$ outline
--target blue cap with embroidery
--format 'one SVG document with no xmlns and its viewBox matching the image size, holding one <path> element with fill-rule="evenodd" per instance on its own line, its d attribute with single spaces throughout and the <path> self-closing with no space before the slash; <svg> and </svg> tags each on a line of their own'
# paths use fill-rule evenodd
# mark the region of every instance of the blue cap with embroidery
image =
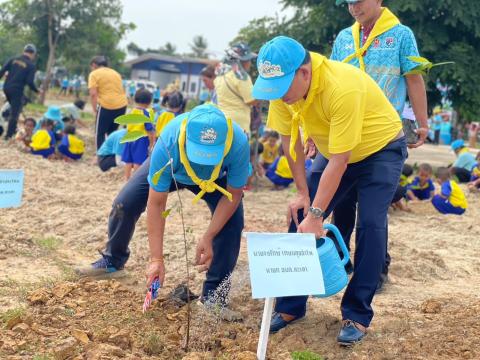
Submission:
<svg viewBox="0 0 480 360">
<path fill-rule="evenodd" d="M 285 36 L 278 36 L 263 45 L 258 55 L 257 64 L 259 75 L 255 83 L 252 94 L 255 99 L 266 100 L 272 100 L 282 98 L 288 91 L 295 75 L 296 70 L 301 66 L 305 58 L 306 50 L 300 43 L 293 39 Z"/>
<path fill-rule="evenodd" d="M 451 143 L 451 147 L 454 151 L 459 149 L 463 147 L 465 147 L 464 140 L 460 139 L 457 139 Z"/>
<path fill-rule="evenodd" d="M 189 113 L 186 128 L 186 153 L 189 160 L 194 163 L 204 165 L 217 165 L 223 160 L 223 156 L 228 130 L 227 120 L 223 112 L 213 105 L 201 105 L 196 107 Z"/>
</svg>

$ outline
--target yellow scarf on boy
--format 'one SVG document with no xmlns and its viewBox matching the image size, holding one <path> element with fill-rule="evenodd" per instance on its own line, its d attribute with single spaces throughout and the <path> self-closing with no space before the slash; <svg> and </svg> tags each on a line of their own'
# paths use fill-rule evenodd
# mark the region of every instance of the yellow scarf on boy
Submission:
<svg viewBox="0 0 480 360">
<path fill-rule="evenodd" d="M 225 147 L 222 159 L 213 169 L 210 179 L 206 180 L 200 179 L 195 173 L 195 172 L 191 166 L 187 156 L 185 148 L 187 119 L 184 120 L 181 125 L 179 137 L 179 145 L 180 161 L 183 165 L 188 175 L 194 183 L 200 187 L 201 191 L 197 194 L 193 200 L 193 203 L 197 203 L 199 199 L 203 197 L 206 192 L 211 193 L 217 190 L 227 197 L 232 202 L 232 194 L 222 187 L 215 183 L 219 176 L 223 161 L 223 160 L 230 150 L 233 140 L 233 128 L 231 119 L 227 118 L 227 123 L 228 129 Z"/>
<path fill-rule="evenodd" d="M 347 63 L 351 61 L 352 59 L 357 58 L 359 59 L 360 69 L 365 72 L 365 66 L 363 58 L 364 54 L 376 37 L 377 37 L 391 29 L 400 23 L 399 19 L 387 8 L 382 8 L 382 13 L 379 19 L 377 20 L 364 45 L 360 48 L 360 33 L 361 25 L 356 21 L 352 27 L 352 33 L 354 41 L 355 52 L 345 58 L 342 62 Z"/>
</svg>

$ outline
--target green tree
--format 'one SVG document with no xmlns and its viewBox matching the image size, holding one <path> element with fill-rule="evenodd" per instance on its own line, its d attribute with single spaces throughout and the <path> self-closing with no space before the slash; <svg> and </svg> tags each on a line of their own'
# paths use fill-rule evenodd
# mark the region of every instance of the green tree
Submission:
<svg viewBox="0 0 480 360">
<path fill-rule="evenodd" d="M 420 54 L 435 63 L 446 61 L 455 61 L 455 65 L 439 67 L 432 71 L 427 80 L 429 103 L 432 107 L 440 101 L 440 95 L 435 85 L 437 79 L 452 87 L 450 95 L 454 108 L 458 109 L 463 119 L 478 119 L 480 106 L 480 93 L 477 89 L 480 79 L 480 62 L 476 60 L 480 55 L 480 21 L 480 2 L 476 1 L 397 0 L 384 3 L 401 19 L 402 23 L 410 27 L 416 35 Z M 253 20 L 239 32 L 238 37 L 250 43 L 255 49 L 271 37 L 282 34 L 294 37 L 310 50 L 317 51 L 329 56 L 334 39 L 340 30 L 351 25 L 353 21 L 345 5 L 335 6 L 335 0 L 282 0 L 281 3 L 294 9 L 294 16 L 289 19 L 262 18 Z"/>
<path fill-rule="evenodd" d="M 158 50 L 158 53 L 165 55 L 173 56 L 178 55 L 176 51 L 177 47 L 171 43 L 169 42 L 168 42 Z"/>
<path fill-rule="evenodd" d="M 143 55 L 146 51 L 136 44 L 137 43 L 130 42 L 127 46 L 127 50 L 129 54 L 137 56 L 139 56 Z"/>
<path fill-rule="evenodd" d="M 200 58 L 208 58 L 207 47 L 208 49 L 208 43 L 206 39 L 206 38 L 201 35 L 195 35 L 193 39 L 191 44 L 189 45 L 192 51 L 192 55 L 195 57 Z"/>
<path fill-rule="evenodd" d="M 0 42 L 0 62 L 2 65 L 10 58 L 17 55 L 22 52 L 24 46 L 28 41 L 27 35 L 17 31 L 15 34 L 12 30 L 6 27 L 2 24 L 0 24 L 0 39 L 2 39 Z"/>
<path fill-rule="evenodd" d="M 58 59 L 71 68 L 75 72 L 87 72 L 90 59 L 93 55 L 100 54 L 107 56 L 113 66 L 117 66 L 123 62 L 125 54 L 117 48 L 120 40 L 128 30 L 134 28 L 133 24 L 121 23 L 122 7 L 120 0 L 9 0 L 3 5 L 2 22 L 6 28 L 24 32 L 37 46 L 39 58 L 38 66 L 45 69 L 45 76 L 42 86 L 45 94 L 49 84 L 52 70 Z M 43 102 L 44 97 L 39 101 Z"/>
</svg>

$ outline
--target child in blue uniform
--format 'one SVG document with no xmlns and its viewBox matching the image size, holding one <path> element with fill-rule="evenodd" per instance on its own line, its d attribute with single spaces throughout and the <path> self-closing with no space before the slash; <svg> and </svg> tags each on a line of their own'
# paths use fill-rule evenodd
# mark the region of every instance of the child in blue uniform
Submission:
<svg viewBox="0 0 480 360">
<path fill-rule="evenodd" d="M 126 128 L 122 128 L 110 134 L 102 145 L 97 151 L 97 163 L 100 168 L 103 172 L 107 171 L 113 167 L 119 166 L 125 164 L 121 161 L 121 157 L 125 146 L 125 144 L 120 143 L 121 139 L 125 136 L 127 132 Z"/>
<path fill-rule="evenodd" d="M 451 214 L 462 215 L 465 211 L 468 205 L 464 194 L 462 190 L 456 182 L 450 179 L 450 170 L 444 167 L 440 167 L 437 171 L 437 180 L 441 187 L 441 191 L 432 198 L 432 204 L 441 214 Z"/>
<path fill-rule="evenodd" d="M 150 151 L 153 147 L 155 142 L 155 130 L 151 121 L 143 124 L 132 124 L 127 126 L 127 133 L 135 132 L 139 131 L 144 133 L 144 136 L 135 141 L 126 143 L 125 147 L 122 154 L 122 161 L 125 162 L 125 177 L 127 181 L 130 177 L 132 172 L 132 168 L 134 172 L 148 157 Z M 136 107 L 132 110 L 131 114 L 141 114 L 153 121 L 153 111 L 148 109 L 152 101 L 152 95 L 147 89 L 139 89 L 135 94 L 134 98 Z"/>
<path fill-rule="evenodd" d="M 52 158 L 55 153 L 55 145 L 56 141 L 54 132 L 53 131 L 54 123 L 51 119 L 46 119 L 41 123 L 41 128 L 34 133 L 32 137 L 32 142 L 30 143 L 31 153 L 35 155 L 40 155 L 46 158 Z"/>
<path fill-rule="evenodd" d="M 52 130 L 55 135 L 55 140 L 59 141 L 62 137 L 65 125 L 62 119 L 61 109 L 57 106 L 49 106 L 47 110 L 44 114 L 42 118 L 38 121 L 35 127 L 35 131 L 36 131 L 42 128 L 42 123 L 47 120 L 53 121 L 53 126 Z"/>
<path fill-rule="evenodd" d="M 433 172 L 432 168 L 429 164 L 423 163 L 419 167 L 418 175 L 414 179 L 407 187 L 407 195 L 410 200 L 427 200 L 431 199 L 434 194 L 435 188 L 433 182 L 431 178 Z"/>
<path fill-rule="evenodd" d="M 294 180 L 286 157 L 283 153 L 281 146 L 279 149 L 279 155 L 270 166 L 266 172 L 266 176 L 274 185 L 274 190 L 281 190 L 288 187 Z M 312 159 L 305 159 L 305 169 L 307 170 L 311 167 L 312 163 Z"/>
<path fill-rule="evenodd" d="M 58 148 L 59 153 L 61 153 L 65 161 L 79 160 L 84 153 L 85 149 L 85 145 L 83 141 L 75 135 L 76 130 L 73 125 L 66 125 L 62 139 Z"/>
<path fill-rule="evenodd" d="M 450 169 L 450 173 L 452 176 L 456 176 L 459 182 L 464 183 L 469 182 L 472 174 L 472 170 L 476 164 L 476 160 L 474 155 L 470 153 L 468 148 L 465 145 L 463 139 L 458 139 L 451 143 L 451 149 L 455 152 L 457 158 Z"/>
</svg>

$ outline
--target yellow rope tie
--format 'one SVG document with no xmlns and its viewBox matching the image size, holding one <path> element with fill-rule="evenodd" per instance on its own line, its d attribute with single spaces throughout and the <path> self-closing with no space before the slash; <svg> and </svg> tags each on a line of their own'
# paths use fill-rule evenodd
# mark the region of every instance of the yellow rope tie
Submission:
<svg viewBox="0 0 480 360">
<path fill-rule="evenodd" d="M 214 167 L 210 179 L 206 180 L 199 178 L 191 166 L 187 156 L 185 148 L 186 136 L 186 130 L 187 118 L 183 121 L 180 129 L 179 140 L 179 144 L 180 160 L 184 167 L 188 175 L 191 179 L 201 190 L 193 199 L 193 203 L 197 203 L 206 193 L 211 193 L 217 190 L 227 197 L 231 202 L 233 199 L 232 194 L 222 187 L 215 183 L 219 176 L 223 161 L 226 155 L 227 155 L 231 148 L 233 140 L 233 128 L 231 119 L 227 118 L 227 124 L 228 128 L 226 142 L 223 156 L 220 162 Z"/>
</svg>

